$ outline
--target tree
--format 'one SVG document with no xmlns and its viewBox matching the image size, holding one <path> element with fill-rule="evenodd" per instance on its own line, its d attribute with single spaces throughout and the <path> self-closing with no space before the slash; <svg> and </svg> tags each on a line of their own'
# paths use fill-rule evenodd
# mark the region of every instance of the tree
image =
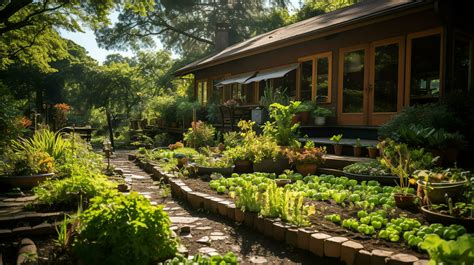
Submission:
<svg viewBox="0 0 474 265">
<path fill-rule="evenodd" d="M 293 23 L 326 13 L 348 6 L 356 3 L 361 0 L 305 0 L 303 6 L 297 11 L 293 17 L 292 21 Z"/>
<path fill-rule="evenodd" d="M 237 43 L 258 33 L 262 23 L 261 15 L 275 8 L 286 8 L 288 0 L 225 1 L 161 0 L 156 0 L 156 9 L 148 10 L 144 16 L 128 10 L 122 10 L 118 17 L 118 21 L 114 26 L 99 29 L 96 33 L 99 44 L 103 47 L 120 49 L 129 48 L 138 49 L 144 47 L 150 47 L 154 45 L 157 38 L 168 49 L 187 57 L 188 61 L 196 58 L 207 52 L 214 51 L 214 35 L 217 23 L 226 23 L 230 26 L 230 43 Z"/>
<path fill-rule="evenodd" d="M 96 29 L 110 24 L 108 16 L 113 8 L 120 8 L 138 14 L 145 14 L 145 10 L 150 10 L 154 8 L 154 0 L 126 0 L 122 1 L 106 0 L 101 1 L 87 0 L 40 0 L 36 1 L 30 0 L 6 0 L 0 2 L 0 69 L 4 69 L 16 61 L 34 65 L 44 72 L 55 72 L 54 68 L 50 67 L 50 62 L 60 59 L 64 59 L 67 54 L 67 42 L 60 37 L 57 30 L 62 29 L 69 31 L 82 31 L 80 24 Z"/>
</svg>

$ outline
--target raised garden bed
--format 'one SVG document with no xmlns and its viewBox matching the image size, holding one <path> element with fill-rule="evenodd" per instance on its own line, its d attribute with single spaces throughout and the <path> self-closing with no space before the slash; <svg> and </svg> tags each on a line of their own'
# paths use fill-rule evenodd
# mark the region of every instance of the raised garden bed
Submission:
<svg viewBox="0 0 474 265">
<path fill-rule="evenodd" d="M 428 257 L 425 253 L 419 253 L 395 243 L 385 242 L 345 230 L 331 222 L 325 220 L 322 213 L 310 216 L 312 223 L 319 224 L 312 229 L 299 228 L 282 223 L 277 219 L 261 218 L 253 213 L 243 212 L 237 208 L 231 199 L 227 194 L 218 194 L 209 188 L 209 183 L 198 179 L 178 179 L 172 174 L 160 171 L 159 167 L 154 167 L 153 171 L 157 172 L 157 178 L 161 178 L 170 183 L 173 195 L 183 199 L 195 208 L 203 208 L 221 216 L 243 223 L 278 240 L 282 240 L 297 247 L 309 250 L 316 255 L 339 258 L 348 264 L 384 264 L 388 261 L 397 264 L 409 264 Z M 324 210 L 324 215 L 332 212 L 347 215 L 352 213 L 350 209 L 340 207 L 331 203 L 320 201 L 310 201 L 319 211 Z M 423 220 L 421 214 L 412 214 L 404 211 L 408 215 Z M 406 253 L 400 256 L 400 252 Z"/>
<path fill-rule="evenodd" d="M 397 182 L 400 179 L 396 176 L 376 176 L 360 174 L 355 174 L 347 172 L 344 172 L 344 175 L 350 179 L 354 179 L 358 181 L 370 181 L 374 180 L 377 181 L 382 184 L 385 185 L 395 186 Z"/>
</svg>

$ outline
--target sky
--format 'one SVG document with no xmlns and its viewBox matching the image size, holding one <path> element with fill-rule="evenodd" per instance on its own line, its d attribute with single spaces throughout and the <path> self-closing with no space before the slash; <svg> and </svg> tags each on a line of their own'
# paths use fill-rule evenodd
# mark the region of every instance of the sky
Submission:
<svg viewBox="0 0 474 265">
<path fill-rule="evenodd" d="M 84 27 L 84 32 L 72 32 L 61 30 L 60 31 L 61 36 L 67 39 L 69 39 L 80 45 L 86 49 L 91 57 L 95 59 L 101 63 L 105 60 L 106 56 L 110 54 L 118 53 L 124 56 L 130 57 L 133 56 L 133 52 L 129 50 L 130 51 L 116 50 L 109 50 L 99 47 L 96 41 L 95 36 L 93 31 L 89 29 Z M 118 13 L 114 13 L 110 16 L 112 22 L 117 20 Z M 299 6 L 300 0 L 290 0 L 293 6 Z M 162 47 L 158 40 L 157 45 L 154 49 L 158 49 L 162 48 Z"/>
</svg>

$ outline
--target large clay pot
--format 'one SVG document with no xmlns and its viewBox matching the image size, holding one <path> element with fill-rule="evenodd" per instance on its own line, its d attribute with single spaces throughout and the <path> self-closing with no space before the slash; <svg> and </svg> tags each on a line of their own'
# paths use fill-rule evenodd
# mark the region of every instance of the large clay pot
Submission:
<svg viewBox="0 0 474 265">
<path fill-rule="evenodd" d="M 456 198 L 460 196 L 463 192 L 465 186 L 466 181 L 459 181 L 457 182 L 450 183 L 448 182 L 438 182 L 440 183 L 433 182 L 429 183 L 429 190 L 427 191 L 427 195 L 430 202 L 434 204 L 446 204 L 445 194 L 454 201 L 456 201 Z M 427 184 L 424 180 L 418 180 L 417 182 L 418 186 L 425 190 L 426 190 Z"/>
<path fill-rule="evenodd" d="M 25 176 L 0 176 L 0 187 L 3 188 L 11 188 L 30 189 L 36 186 L 47 178 L 50 177 L 54 176 L 54 173 L 44 173 L 46 174 L 41 174 Z"/>
<path fill-rule="evenodd" d="M 317 165 L 315 164 L 296 164 L 296 170 L 301 174 L 304 176 L 310 175 L 315 173 L 317 170 Z"/>
<path fill-rule="evenodd" d="M 396 206 L 401 209 L 411 209 L 415 208 L 415 200 L 418 197 L 412 194 L 396 193 L 394 195 Z"/>
<path fill-rule="evenodd" d="M 429 209 L 428 206 L 422 206 L 421 209 L 422 212 L 430 223 L 440 223 L 445 225 L 456 224 L 463 225 L 468 231 L 473 232 L 474 230 L 474 219 L 472 218 L 462 218 L 435 212 Z"/>
<path fill-rule="evenodd" d="M 284 170 L 289 169 L 290 165 L 288 159 L 279 159 L 275 160 L 269 159 L 265 159 L 259 162 L 254 162 L 253 167 L 254 172 L 259 172 L 274 173 L 279 174 L 283 173 Z"/>
<path fill-rule="evenodd" d="M 334 149 L 334 154 L 338 156 L 342 155 L 343 146 L 340 144 L 335 144 L 333 145 Z"/>
<path fill-rule="evenodd" d="M 234 168 L 234 172 L 239 173 L 252 173 L 253 171 L 253 165 L 252 161 L 248 160 L 237 160 L 235 161 L 234 162 L 235 166 Z"/>
</svg>

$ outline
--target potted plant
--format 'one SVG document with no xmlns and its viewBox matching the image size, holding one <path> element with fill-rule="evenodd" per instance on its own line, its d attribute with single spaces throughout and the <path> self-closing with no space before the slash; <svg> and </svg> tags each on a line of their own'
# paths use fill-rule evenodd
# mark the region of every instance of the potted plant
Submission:
<svg viewBox="0 0 474 265">
<path fill-rule="evenodd" d="M 186 155 L 178 153 L 176 153 L 175 155 L 174 153 L 174 158 L 178 159 L 177 160 L 177 165 L 178 167 L 182 167 L 186 165 L 188 161 L 188 157 Z"/>
<path fill-rule="evenodd" d="M 446 202 L 446 196 L 454 200 L 456 200 L 462 194 L 466 184 L 471 175 L 470 171 L 464 171 L 458 168 L 448 168 L 446 169 L 422 170 L 418 170 L 413 174 L 416 177 L 420 195 L 425 195 L 429 203 L 441 204 Z"/>
<path fill-rule="evenodd" d="M 215 137 L 216 131 L 214 127 L 201 121 L 196 121 L 198 122 L 193 123 L 191 128 L 189 128 L 187 132 L 183 134 L 183 139 L 186 143 L 188 145 L 194 148 L 198 148 L 207 146 L 211 146 L 215 144 Z"/>
<path fill-rule="evenodd" d="M 360 157 L 361 155 L 362 150 L 362 146 L 360 142 L 360 138 L 357 138 L 355 142 L 355 145 L 353 147 L 353 152 L 355 157 Z"/>
<path fill-rule="evenodd" d="M 283 105 L 279 103 L 274 103 L 270 105 L 270 116 L 274 121 L 270 123 L 266 123 L 263 130 L 265 135 L 268 135 L 275 138 L 278 144 L 282 146 L 288 146 L 296 144 L 298 141 L 297 137 L 297 132 L 299 125 L 299 123 L 294 124 L 292 121 L 295 114 L 301 102 L 297 101 L 291 101 L 289 105 Z"/>
<path fill-rule="evenodd" d="M 399 144 L 390 139 L 387 139 L 378 144 L 383 151 L 382 156 L 380 161 L 382 165 L 390 169 L 392 173 L 399 177 L 399 192 L 394 194 L 395 201 L 397 206 L 402 209 L 413 208 L 415 200 L 419 197 L 411 193 L 412 189 L 410 188 L 410 184 L 415 184 L 415 180 L 413 177 L 413 173 L 418 169 L 424 169 L 433 165 L 434 161 L 430 153 L 424 153 L 424 149 L 416 149 L 410 150 L 406 144 Z"/>
<path fill-rule="evenodd" d="M 225 156 L 221 156 L 215 157 L 202 154 L 197 154 L 193 156 L 193 160 L 197 167 L 197 175 L 210 175 L 213 173 L 219 173 L 225 176 L 230 176 L 232 173 L 234 168 L 231 159 Z"/>
<path fill-rule="evenodd" d="M 313 108 L 311 102 L 309 101 L 305 101 L 301 103 L 296 111 L 296 114 L 299 118 L 303 126 L 309 124 L 309 122 L 310 112 L 311 112 Z"/>
<path fill-rule="evenodd" d="M 344 175 L 350 179 L 355 179 L 359 181 L 366 181 L 375 180 L 384 185 L 394 185 L 398 177 L 393 175 L 390 170 L 384 166 L 377 160 L 374 160 L 369 162 L 362 162 L 354 163 L 343 168 Z"/>
<path fill-rule="evenodd" d="M 369 158 L 375 159 L 378 155 L 378 150 L 377 146 L 372 145 L 368 145 L 370 146 L 367 146 L 368 154 L 369 154 Z"/>
<path fill-rule="evenodd" d="M 314 117 L 314 121 L 315 125 L 325 125 L 326 121 L 326 117 L 328 117 L 332 115 L 332 111 L 330 109 L 318 106 L 316 106 L 312 112 L 312 116 Z"/>
<path fill-rule="evenodd" d="M 340 143 L 340 140 L 341 142 L 343 135 L 341 134 L 337 134 L 339 135 L 333 135 L 329 140 L 333 141 L 334 143 L 333 148 L 334 146 L 334 151 L 335 155 L 339 156 L 342 155 L 342 151 L 343 147 Z"/>
<path fill-rule="evenodd" d="M 11 188 L 30 189 L 36 186 L 47 178 L 54 176 L 54 158 L 45 152 L 37 150 L 27 150 L 15 152 L 8 150 L 4 160 L 0 162 L 0 185 L 2 188 L 6 187 Z"/>
<path fill-rule="evenodd" d="M 255 172 L 261 172 L 274 173 L 281 174 L 284 170 L 289 168 L 289 160 L 284 156 L 284 152 L 278 145 L 274 138 L 266 136 L 259 136 L 256 140 L 250 147 L 252 149 L 253 159 L 253 168 Z"/>
<path fill-rule="evenodd" d="M 308 141 L 305 146 L 302 150 L 293 149 L 286 152 L 291 163 L 295 164 L 297 171 L 301 174 L 305 176 L 310 174 L 314 174 L 316 171 L 318 166 L 322 164 L 325 160 L 323 156 L 326 152 L 326 148 L 320 148 L 314 147 L 314 142 L 312 145 L 310 140 Z"/>
</svg>

